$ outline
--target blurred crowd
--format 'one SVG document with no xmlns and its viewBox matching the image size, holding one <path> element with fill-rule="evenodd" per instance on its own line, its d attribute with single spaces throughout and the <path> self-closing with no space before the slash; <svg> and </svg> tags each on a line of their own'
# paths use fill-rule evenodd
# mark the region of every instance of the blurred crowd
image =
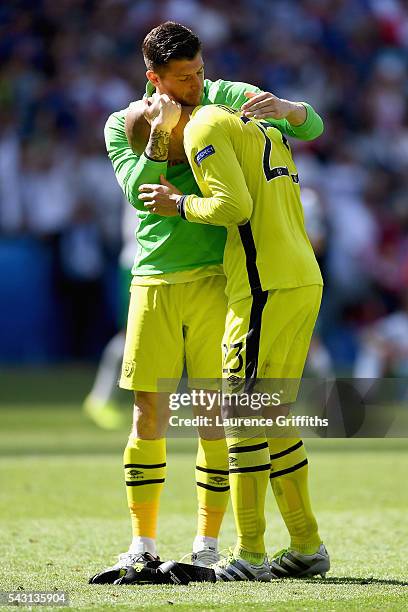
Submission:
<svg viewBox="0 0 408 612">
<path fill-rule="evenodd" d="M 232 6 L 221 0 L 16 0 L 0 7 L 0 230 L 3 244 L 28 238 L 52 252 L 52 260 L 58 262 L 51 275 L 61 304 L 69 296 L 78 326 L 71 333 L 79 339 L 67 349 L 68 357 L 89 357 L 89 340 L 84 341 L 84 331 L 89 329 L 92 307 L 105 305 L 105 315 L 98 321 L 103 338 L 113 332 L 108 295 L 115 285 L 106 272 L 114 267 L 121 245 L 121 218 L 123 201 L 104 148 L 103 127 L 108 115 L 141 97 L 145 87 L 145 70 L 139 46 L 148 30 L 168 18 L 192 27 L 203 40 L 206 76 L 252 83 L 289 100 L 308 100 L 324 118 L 325 132 L 315 143 L 292 143 L 305 196 L 305 205 L 311 234 L 326 278 L 325 299 L 319 321 L 319 334 L 334 365 L 340 371 L 374 372 L 365 354 L 376 352 L 382 374 L 398 369 L 408 358 L 408 3 L 405 0 L 236 0 Z M 0 250 L 0 275 L 7 274 Z M 399 327 L 389 322 L 399 316 Z"/>
</svg>

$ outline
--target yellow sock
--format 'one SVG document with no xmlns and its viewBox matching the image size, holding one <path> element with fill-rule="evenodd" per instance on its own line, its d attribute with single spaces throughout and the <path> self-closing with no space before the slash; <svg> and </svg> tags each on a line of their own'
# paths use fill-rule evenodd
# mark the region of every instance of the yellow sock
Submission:
<svg viewBox="0 0 408 612">
<path fill-rule="evenodd" d="M 265 550 L 264 539 L 265 525 L 265 499 L 270 471 L 270 464 L 268 444 L 265 438 L 242 439 L 238 438 L 228 438 L 229 465 L 231 496 L 238 538 L 234 554 L 251 562 L 260 564 L 264 560 Z"/>
<path fill-rule="evenodd" d="M 317 523 L 311 507 L 308 482 L 308 462 L 304 445 L 299 437 L 291 438 L 268 438 L 271 462 L 271 469 L 270 478 L 273 491 L 282 516 L 291 537 L 290 546 L 303 554 L 312 554 L 317 551 L 321 543 Z M 290 429 L 287 433 L 297 434 L 296 430 Z"/>
<path fill-rule="evenodd" d="M 225 438 L 217 440 L 206 440 L 199 438 L 196 465 L 196 477 L 198 504 L 198 514 L 197 535 L 215 538 L 218 538 L 221 525 L 226 509 L 229 497 L 229 491 L 228 452 Z"/>
<path fill-rule="evenodd" d="M 139 536 L 154 539 L 156 538 L 157 524 L 160 496 L 165 479 L 166 467 L 166 439 L 150 440 L 144 440 L 131 435 L 124 452 L 124 460 L 125 476 L 128 504 L 131 515 L 133 536 Z"/>
</svg>

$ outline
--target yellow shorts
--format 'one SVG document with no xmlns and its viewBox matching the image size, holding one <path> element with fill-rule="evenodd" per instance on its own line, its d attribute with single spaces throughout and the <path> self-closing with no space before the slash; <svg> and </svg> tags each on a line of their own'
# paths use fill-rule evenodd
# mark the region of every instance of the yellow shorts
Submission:
<svg viewBox="0 0 408 612">
<path fill-rule="evenodd" d="M 124 355 L 121 377 L 119 383 L 120 387 L 128 390 L 174 392 L 182 374 L 185 362 L 190 387 L 200 387 L 199 379 L 220 379 L 222 356 L 221 346 L 225 325 L 227 302 L 224 291 L 226 279 L 223 275 L 213 275 L 189 282 L 146 286 L 132 285 L 131 292 Z"/>
<path fill-rule="evenodd" d="M 248 391 L 253 388 L 258 379 L 268 379 L 272 391 L 283 391 L 280 404 L 295 402 L 313 331 L 318 314 L 322 295 L 322 286 L 316 285 L 296 288 L 259 292 L 248 298 L 239 301 L 229 306 L 227 314 L 224 338 L 223 377 L 229 381 L 224 388 L 228 392 L 243 388 L 243 378 L 246 382 L 245 389 Z M 257 389 L 267 390 L 269 384 L 265 381 L 257 385 Z"/>
</svg>

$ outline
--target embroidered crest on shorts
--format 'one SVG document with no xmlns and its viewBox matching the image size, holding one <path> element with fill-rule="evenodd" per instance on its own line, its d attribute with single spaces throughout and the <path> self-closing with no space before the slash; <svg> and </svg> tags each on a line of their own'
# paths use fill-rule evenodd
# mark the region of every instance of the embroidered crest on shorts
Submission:
<svg viewBox="0 0 408 612">
<path fill-rule="evenodd" d="M 127 361 L 123 363 L 123 373 L 125 377 L 129 377 L 133 374 L 134 368 L 134 363 L 131 361 Z"/>
</svg>

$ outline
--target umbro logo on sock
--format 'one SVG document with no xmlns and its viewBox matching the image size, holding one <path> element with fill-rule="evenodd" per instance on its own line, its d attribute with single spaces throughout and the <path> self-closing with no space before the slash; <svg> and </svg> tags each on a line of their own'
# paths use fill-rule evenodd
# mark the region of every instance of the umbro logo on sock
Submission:
<svg viewBox="0 0 408 612">
<path fill-rule="evenodd" d="M 129 470 L 128 474 L 130 477 L 131 478 L 138 479 L 143 478 L 143 472 L 135 469 L 130 469 L 132 470 Z M 142 474 L 142 476 L 139 475 Z"/>
<path fill-rule="evenodd" d="M 218 485 L 222 484 L 227 482 L 228 479 L 224 477 L 220 476 L 214 476 L 209 479 L 209 481 L 214 483 Z"/>
</svg>

